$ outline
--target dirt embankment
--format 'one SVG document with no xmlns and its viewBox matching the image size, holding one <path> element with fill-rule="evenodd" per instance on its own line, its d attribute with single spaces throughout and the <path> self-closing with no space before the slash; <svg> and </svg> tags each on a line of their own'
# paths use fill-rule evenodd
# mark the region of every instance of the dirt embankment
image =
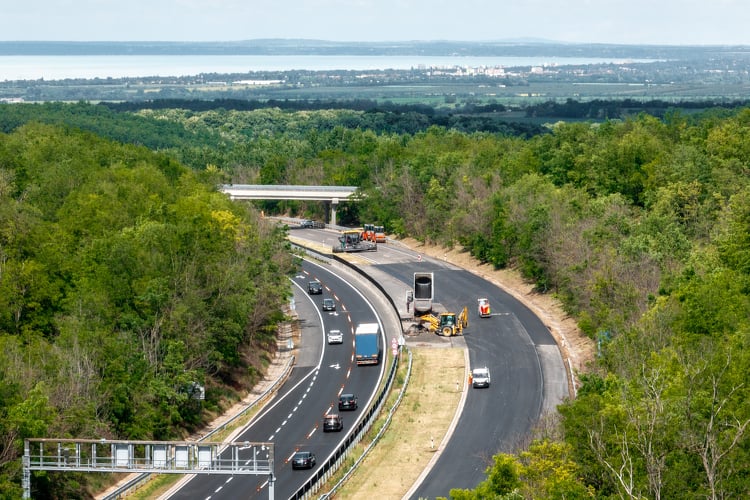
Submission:
<svg viewBox="0 0 750 500">
<path fill-rule="evenodd" d="M 576 321 L 564 311 L 559 301 L 553 295 L 535 292 L 532 284 L 524 280 L 517 271 L 505 269 L 495 270 L 490 264 L 481 264 L 464 249 L 458 246 L 451 249 L 433 245 L 427 245 L 409 238 L 398 241 L 412 250 L 430 257 L 445 261 L 474 273 L 502 288 L 527 306 L 543 321 L 556 340 L 565 361 L 575 373 L 587 371 L 589 363 L 593 361 L 596 353 L 596 346 L 594 341 L 583 334 L 577 326 Z"/>
</svg>

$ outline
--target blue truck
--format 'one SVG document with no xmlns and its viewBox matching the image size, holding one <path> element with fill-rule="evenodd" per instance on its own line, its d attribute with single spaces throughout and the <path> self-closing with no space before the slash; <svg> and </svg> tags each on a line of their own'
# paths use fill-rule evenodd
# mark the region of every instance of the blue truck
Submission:
<svg viewBox="0 0 750 500">
<path fill-rule="evenodd" d="M 370 364 L 377 365 L 382 357 L 382 349 L 380 345 L 380 331 L 378 323 L 363 323 L 358 325 L 355 331 L 355 356 L 357 365 L 366 365 Z"/>
</svg>

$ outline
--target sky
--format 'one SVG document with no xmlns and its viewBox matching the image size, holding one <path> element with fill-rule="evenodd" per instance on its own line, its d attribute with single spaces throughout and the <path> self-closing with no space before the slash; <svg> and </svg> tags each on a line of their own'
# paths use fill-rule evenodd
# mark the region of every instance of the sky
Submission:
<svg viewBox="0 0 750 500">
<path fill-rule="evenodd" d="M 531 39 L 576 43 L 700 45 L 750 45 L 750 0 L 127 0 L 27 0 L 6 2 L 0 11 L 0 41 L 36 40 L 41 41 L 232 41 L 268 38 L 294 39 L 299 38 L 338 41 L 411 41 L 415 40 L 492 41 Z"/>
</svg>

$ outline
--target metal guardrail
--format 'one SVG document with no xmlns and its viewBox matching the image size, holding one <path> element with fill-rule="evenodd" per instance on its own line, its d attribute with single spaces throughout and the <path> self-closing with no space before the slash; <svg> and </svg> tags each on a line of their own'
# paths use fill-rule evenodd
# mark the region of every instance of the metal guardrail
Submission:
<svg viewBox="0 0 750 500">
<path fill-rule="evenodd" d="M 292 355 L 288 361 L 286 366 L 282 374 L 277 379 L 270 388 L 265 391 L 244 409 L 219 426 L 215 429 L 211 431 L 198 440 L 201 441 L 207 439 L 216 433 L 225 429 L 230 425 L 234 423 L 237 419 L 241 418 L 258 403 L 263 400 L 276 390 L 281 383 L 281 382 L 285 380 L 291 370 L 296 358 Z"/>
<path fill-rule="evenodd" d="M 402 346 L 391 367 L 386 383 L 378 397 L 375 404 L 370 409 L 355 430 L 334 453 L 326 462 L 323 467 L 290 498 L 295 499 L 307 498 L 317 492 L 332 476 L 341 466 L 344 460 L 370 429 L 380 413 L 390 391 L 396 374 L 400 355 L 404 347 Z M 412 362 L 412 353 L 408 348 L 409 362 L 406 379 L 398 399 L 391 409 L 384 425 L 368 447 L 331 491 L 325 494 L 322 498 L 326 498 L 342 485 L 353 473 L 374 445 L 379 441 L 389 424 L 404 395 L 411 372 Z M 359 274 L 376 287 L 388 301 L 398 316 L 398 309 L 393 300 L 382 285 L 357 266 L 336 255 L 324 254 L 299 244 L 293 244 L 292 248 L 298 248 L 319 260 L 329 263 L 334 260 L 346 266 Z M 239 418 L 276 388 L 279 381 L 283 380 L 291 369 L 294 358 L 292 357 L 284 373 L 275 383 L 244 410 L 239 414 L 233 417 L 219 428 L 213 430 L 200 440 L 206 439 Z M 112 500 L 120 498 L 147 480 L 150 474 L 144 474 L 129 482 L 103 498 L 102 500 Z"/>
<path fill-rule="evenodd" d="M 309 255 L 313 258 L 319 261 L 329 265 L 332 261 L 331 256 L 326 254 L 315 251 L 311 249 L 294 243 L 290 243 L 290 248 L 307 253 Z"/>
<path fill-rule="evenodd" d="M 402 346 L 399 350 L 399 354 L 394 358 L 386 383 L 377 398 L 376 404 L 371 407 L 354 431 L 325 463 L 319 471 L 289 499 L 306 499 L 315 494 L 339 469 L 349 454 L 371 428 L 381 411 L 391 390 L 398 367 L 401 352 L 406 348 Z M 359 466 L 370 451 L 380 439 L 392 420 L 393 414 L 402 401 L 410 377 L 412 365 L 412 352 L 407 349 L 409 362 L 404 386 L 397 400 L 391 408 L 384 424 L 372 441 L 346 473 L 342 479 L 338 481 L 330 491 L 320 497 L 326 498 L 340 488 Z M 339 256 L 322 254 L 310 248 L 297 244 L 296 247 L 300 248 L 317 259 L 329 261 L 334 260 L 339 262 L 358 273 L 378 289 L 388 301 L 398 316 L 398 310 L 395 304 L 382 285 L 362 270 Z"/>
<path fill-rule="evenodd" d="M 243 416 L 257 404 L 277 389 L 280 384 L 287 376 L 291 370 L 294 363 L 294 356 L 291 356 L 281 376 L 274 382 L 272 386 L 265 391 L 260 395 L 243 410 L 219 426 L 200 438 L 197 442 L 202 442 L 209 438 L 218 432 L 223 430 Z M 111 492 L 102 497 L 101 500 L 113 500 L 121 498 L 139 487 L 149 479 L 151 475 L 150 473 L 145 473 L 137 476 Z"/>
<path fill-rule="evenodd" d="M 379 291 L 387 300 L 395 312 L 399 317 L 399 311 L 393 299 L 381 284 L 361 268 L 353 264 L 347 260 L 336 254 L 327 254 L 319 252 L 313 249 L 300 244 L 291 244 L 292 248 L 299 248 L 318 260 L 328 263 L 332 261 L 336 261 L 346 266 L 360 275 L 368 281 L 379 290 Z"/>
<path fill-rule="evenodd" d="M 355 429 L 325 463 L 321 469 L 316 473 L 293 494 L 289 499 L 305 499 L 315 494 L 332 476 L 339 468 L 352 449 L 360 442 L 371 428 L 384 406 L 397 372 L 399 356 L 395 356 L 386 382 L 375 403 L 367 412 Z"/>
<path fill-rule="evenodd" d="M 333 486 L 329 492 L 321 495 L 320 499 L 327 499 L 346 483 L 351 476 L 358 468 L 372 449 L 382 437 L 392 421 L 393 416 L 403 400 L 410 378 L 413 362 L 413 356 L 411 350 L 405 347 L 401 347 L 408 352 L 408 364 L 404 384 L 394 405 L 390 409 L 383 426 L 381 428 L 373 440 L 339 481 Z"/>
</svg>

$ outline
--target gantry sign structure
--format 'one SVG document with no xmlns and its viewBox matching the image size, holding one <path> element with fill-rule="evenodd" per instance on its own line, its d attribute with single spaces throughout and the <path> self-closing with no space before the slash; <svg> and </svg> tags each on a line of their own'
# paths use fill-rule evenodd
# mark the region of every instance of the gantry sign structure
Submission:
<svg viewBox="0 0 750 500">
<path fill-rule="evenodd" d="M 41 438 L 24 440 L 23 479 L 24 498 L 30 498 L 30 487 L 31 471 L 137 473 L 190 474 L 264 475 L 269 478 L 269 499 L 273 500 L 274 468 L 274 453 L 273 444 L 269 442 L 233 442 L 229 443 L 209 442 L 142 441 L 62 439 Z"/>
</svg>

